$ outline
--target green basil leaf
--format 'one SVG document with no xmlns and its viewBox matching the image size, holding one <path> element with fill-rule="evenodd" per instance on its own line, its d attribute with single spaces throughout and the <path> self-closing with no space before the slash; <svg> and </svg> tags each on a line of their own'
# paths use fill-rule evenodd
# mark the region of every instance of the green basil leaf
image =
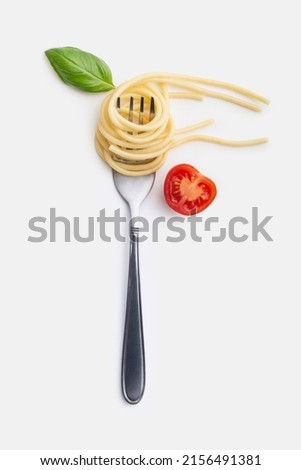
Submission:
<svg viewBox="0 0 301 470">
<path fill-rule="evenodd" d="M 105 62 L 92 54 L 73 47 L 64 47 L 46 50 L 45 53 L 52 66 L 64 83 L 68 84 L 87 92 L 103 92 L 111 90 L 115 87 L 112 81 L 112 77 L 111 70 Z"/>
</svg>

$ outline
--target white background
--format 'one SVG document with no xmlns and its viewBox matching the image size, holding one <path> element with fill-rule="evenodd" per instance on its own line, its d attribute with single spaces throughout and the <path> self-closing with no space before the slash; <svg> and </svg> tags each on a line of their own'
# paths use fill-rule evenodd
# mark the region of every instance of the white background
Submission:
<svg viewBox="0 0 301 470">
<path fill-rule="evenodd" d="M 300 27 L 297 1 L 228 0 L 140 1 L 27 0 L 6 2 L 1 11 L 1 198 L 1 267 L 2 275 L 0 348 L 1 374 L 0 403 L 0 444 L 2 449 L 172 449 L 215 448 L 300 449 L 300 356 L 300 222 L 300 78 L 299 61 Z M 127 210 L 113 187 L 110 169 L 97 157 L 93 139 L 101 95 L 81 93 L 61 83 L 42 54 L 46 48 L 74 45 L 102 57 L 111 67 L 116 85 L 140 73 L 155 71 L 177 72 L 230 81 L 250 88 L 271 98 L 271 105 L 260 114 L 209 99 L 202 103 L 177 103 L 174 109 L 178 125 L 214 116 L 217 122 L 207 133 L 241 139 L 268 135 L 270 141 L 266 146 L 243 149 L 225 148 L 203 143 L 189 144 L 171 152 L 165 165 L 158 173 L 155 185 L 141 212 L 149 218 L 174 215 L 163 202 L 162 186 L 167 169 L 180 162 L 192 163 L 217 183 L 218 197 L 203 216 L 218 216 L 226 222 L 235 215 L 250 217 L 251 206 L 258 206 L 262 216 L 274 215 L 268 228 L 275 242 L 218 243 L 195 243 L 188 238 L 178 245 L 166 242 L 163 228 L 159 243 L 145 242 L 141 247 L 145 337 L 147 360 L 147 387 L 143 401 L 135 407 L 124 403 L 120 389 L 120 368 L 127 266 L 127 245 L 118 242 L 68 243 L 28 243 L 28 220 L 35 215 L 49 217 L 49 207 L 56 207 L 59 215 L 81 217 L 84 232 L 88 215 L 96 217 L 104 206 L 111 215 L 116 208 Z"/>
</svg>

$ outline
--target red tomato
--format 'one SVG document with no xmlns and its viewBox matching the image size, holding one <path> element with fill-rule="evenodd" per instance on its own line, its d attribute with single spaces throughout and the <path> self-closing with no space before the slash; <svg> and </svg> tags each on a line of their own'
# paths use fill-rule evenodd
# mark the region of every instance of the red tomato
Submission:
<svg viewBox="0 0 301 470">
<path fill-rule="evenodd" d="M 190 165 L 186 164 L 179 164 L 171 169 L 167 174 L 164 185 L 164 194 L 167 204 L 174 210 L 184 215 L 192 215 L 200 212 L 207 208 L 213 201 L 216 195 L 216 187 L 213 181 L 201 174 L 197 169 Z"/>
</svg>

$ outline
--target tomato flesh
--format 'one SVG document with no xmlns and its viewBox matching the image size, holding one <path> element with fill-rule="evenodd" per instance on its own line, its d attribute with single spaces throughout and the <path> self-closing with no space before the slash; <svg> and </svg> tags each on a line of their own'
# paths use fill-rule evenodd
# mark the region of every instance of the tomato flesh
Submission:
<svg viewBox="0 0 301 470">
<path fill-rule="evenodd" d="M 164 185 L 164 194 L 166 202 L 172 209 L 181 214 L 186 215 L 192 215 L 200 212 L 207 208 L 213 201 L 216 195 L 216 187 L 214 182 L 200 173 L 197 169 L 190 165 L 186 164 L 180 164 L 172 168 L 167 174 Z"/>
</svg>

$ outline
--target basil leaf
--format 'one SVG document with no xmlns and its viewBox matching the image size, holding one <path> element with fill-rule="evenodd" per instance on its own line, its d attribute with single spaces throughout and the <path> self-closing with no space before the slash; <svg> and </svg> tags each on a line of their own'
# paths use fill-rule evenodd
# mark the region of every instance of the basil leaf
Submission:
<svg viewBox="0 0 301 470">
<path fill-rule="evenodd" d="M 115 87 L 112 81 L 112 77 L 111 70 L 105 62 L 92 54 L 73 47 L 64 47 L 46 50 L 45 53 L 52 66 L 64 83 L 68 84 L 87 92 L 103 92 L 111 90 Z"/>
</svg>

